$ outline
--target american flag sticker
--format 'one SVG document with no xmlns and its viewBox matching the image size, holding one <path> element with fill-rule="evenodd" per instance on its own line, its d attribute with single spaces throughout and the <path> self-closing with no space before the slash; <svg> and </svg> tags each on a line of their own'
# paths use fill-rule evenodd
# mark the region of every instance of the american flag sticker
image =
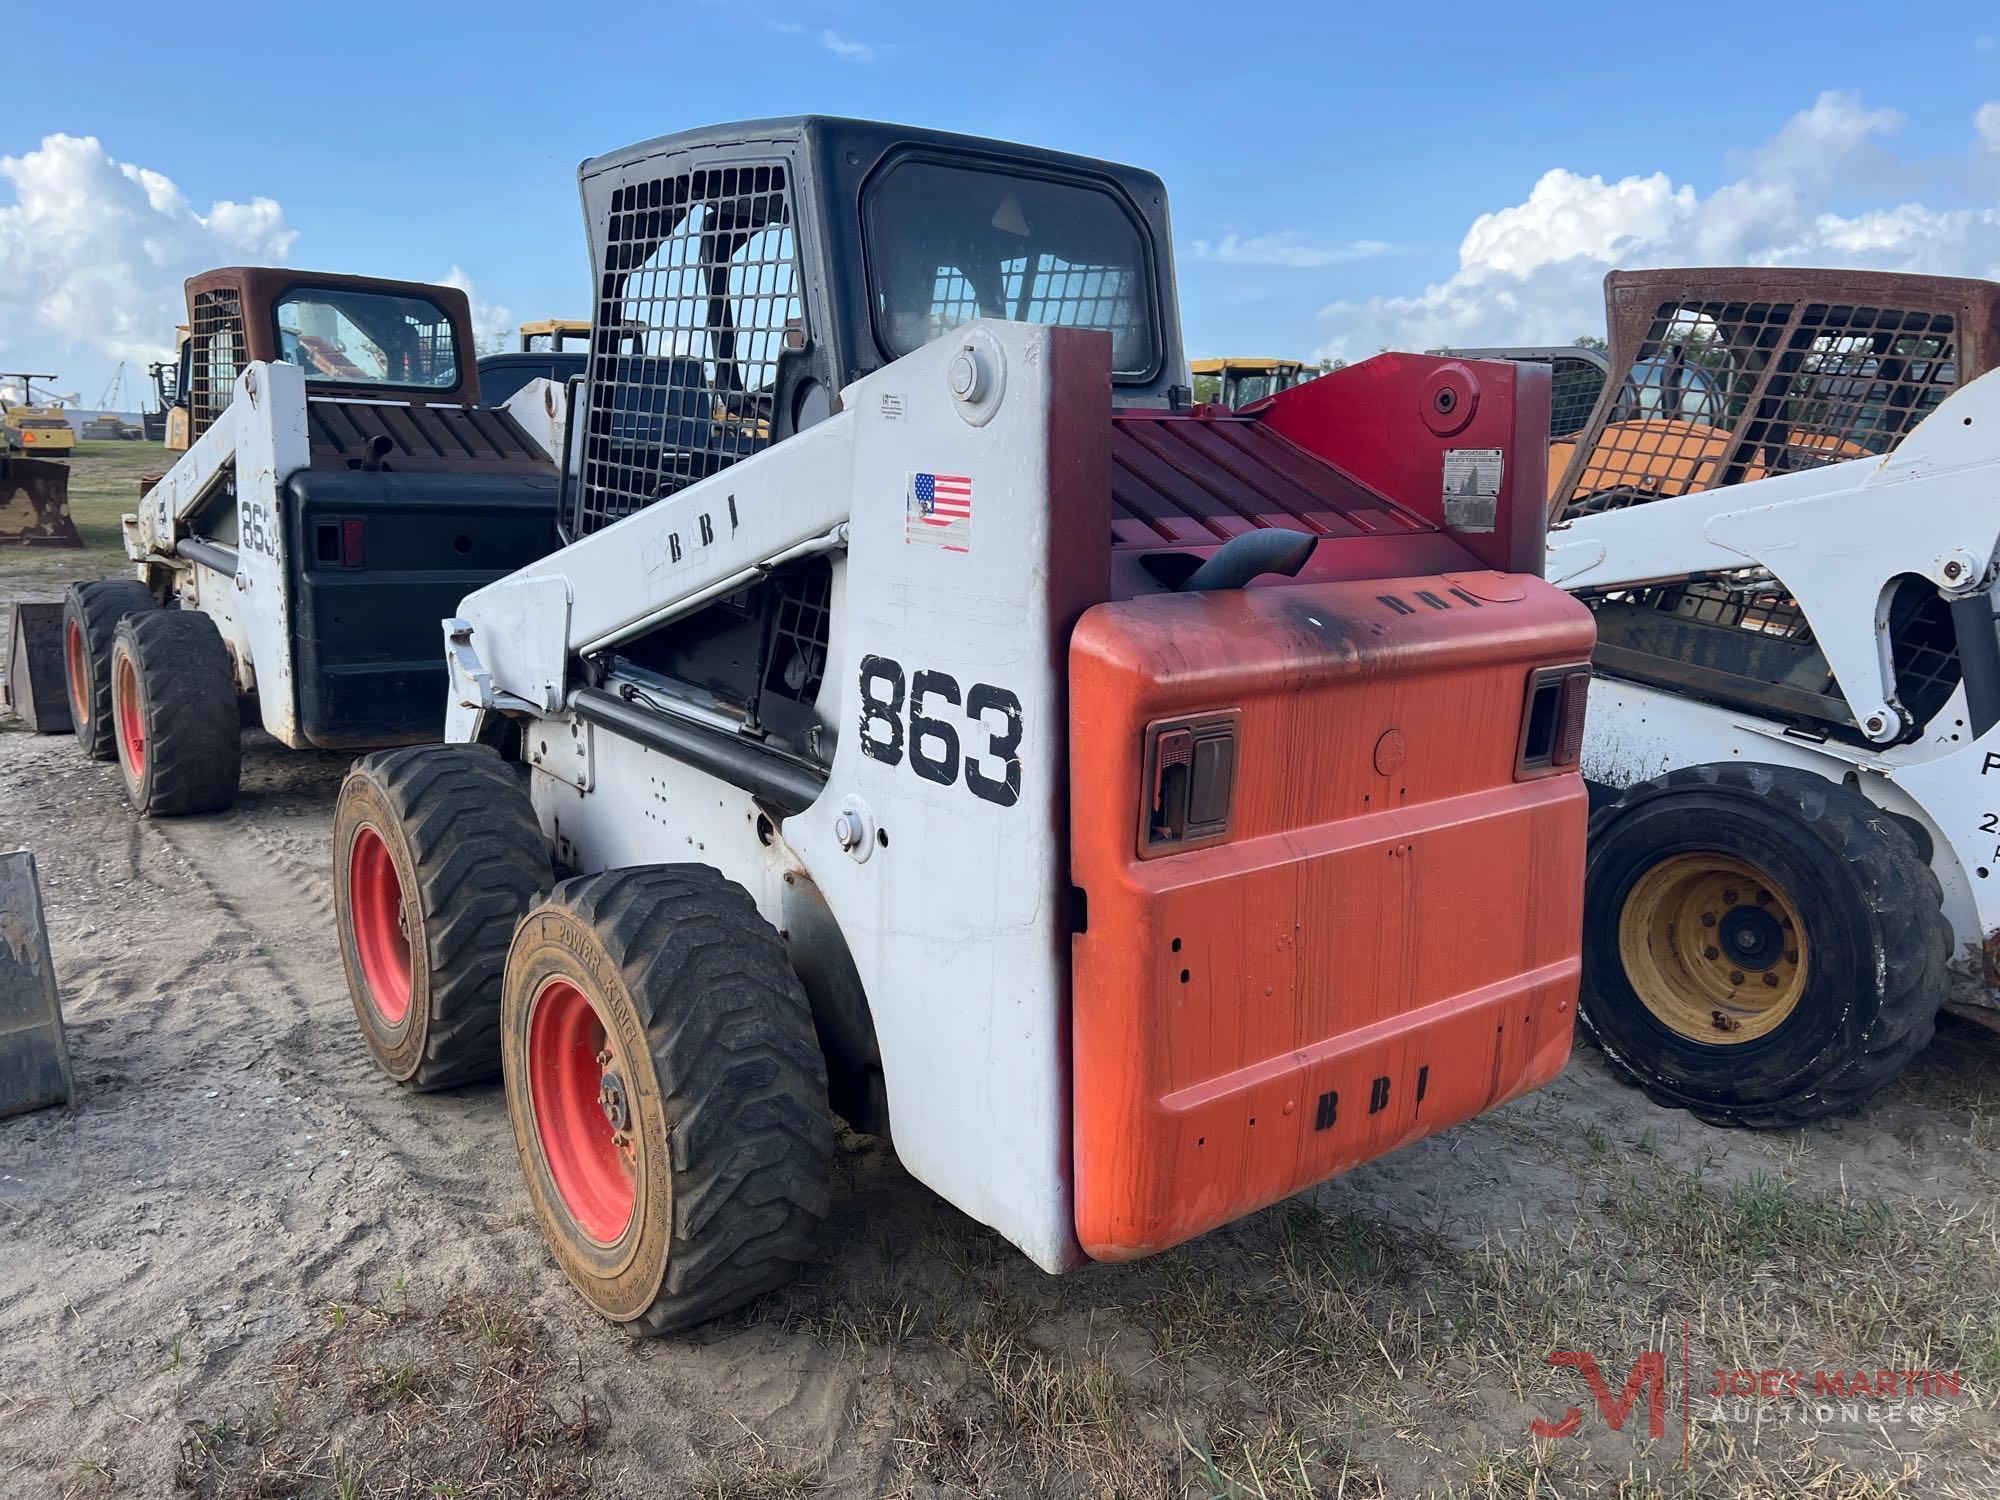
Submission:
<svg viewBox="0 0 2000 1500">
<path fill-rule="evenodd" d="M 909 473 L 906 495 L 906 544 L 926 545 L 957 552 L 970 552 L 973 505 L 973 486 L 970 477 L 913 471 Z"/>
</svg>

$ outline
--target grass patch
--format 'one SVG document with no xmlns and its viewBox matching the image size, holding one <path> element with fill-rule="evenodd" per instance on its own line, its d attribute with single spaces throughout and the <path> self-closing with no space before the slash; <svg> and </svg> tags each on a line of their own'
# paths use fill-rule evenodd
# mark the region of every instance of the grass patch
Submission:
<svg viewBox="0 0 2000 1500">
<path fill-rule="evenodd" d="M 335 1304 L 316 1332 L 291 1343 L 263 1373 L 259 1398 L 231 1414 L 189 1421 L 182 1431 L 176 1479 L 183 1492 L 219 1500 L 298 1494 L 368 1497 L 512 1494 L 559 1497 L 593 1494 L 595 1439 L 599 1430 L 577 1364 L 556 1359 L 521 1313 L 497 1299 L 455 1298 L 433 1308 L 414 1308 L 406 1292 L 383 1304 Z"/>
<path fill-rule="evenodd" d="M 164 473 L 176 455 L 148 442 L 80 441 L 67 462 L 70 473 L 68 500 L 70 513 L 84 544 L 81 549 L 0 547 L 0 566 L 28 591 L 59 591 L 71 582 L 116 575 L 126 567 L 120 518 L 137 507 L 141 475 Z"/>
<path fill-rule="evenodd" d="M 1009 1485 L 1034 1493 L 1241 1500 L 1301 1496 L 1543 1497 L 1593 1495 L 1684 1500 L 1696 1496 L 1980 1494 L 1987 1456 L 1969 1434 L 1990 1421 L 2000 1374 L 2000 1244 L 1992 1211 L 1822 1193 L 1775 1174 L 1721 1180 L 1609 1142 L 1584 1144 L 1574 1212 L 1539 1212 L 1474 1248 L 1430 1230 L 1326 1210 L 1304 1197 L 1139 1265 L 1044 1282 L 968 1233 L 936 1256 L 929 1296 L 910 1300 L 908 1280 L 862 1276 L 805 1288 L 786 1321 L 897 1383 L 892 1491 L 910 1496 Z M 1705 1417 L 1699 1401 L 1713 1369 L 1959 1369 L 1973 1394 L 1945 1427 L 1881 1434 L 1773 1424 L 1757 1430 Z M 1549 1364 L 1555 1350 L 1593 1351 L 1615 1393 L 1640 1353 L 1669 1353 L 1668 1433 L 1651 1440 L 1643 1416 L 1610 1433 L 1577 1372 Z M 1591 1431 L 1564 1441 L 1534 1440 L 1527 1424 L 1576 1404 L 1590 1413 Z M 1683 1468 L 1680 1414 L 1688 1392 L 1695 1419 Z"/>
<path fill-rule="evenodd" d="M 1634 1235 L 1658 1244 L 1664 1253 L 1709 1273 L 1746 1261 L 1767 1262 L 1779 1256 L 1864 1256 L 1892 1253 L 1906 1238 L 1907 1223 L 1882 1201 L 1842 1202 L 1756 1172 L 1717 1191 L 1689 1173 L 1657 1168 L 1642 1177 L 1635 1174 L 1607 1206 L 1607 1214 Z"/>
</svg>

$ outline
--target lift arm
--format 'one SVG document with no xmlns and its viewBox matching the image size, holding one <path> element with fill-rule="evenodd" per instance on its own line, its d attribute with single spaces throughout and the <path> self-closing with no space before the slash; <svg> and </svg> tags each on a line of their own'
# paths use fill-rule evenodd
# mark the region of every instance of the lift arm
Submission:
<svg viewBox="0 0 2000 1500">
<path fill-rule="evenodd" d="M 232 401 L 147 494 L 126 534 L 127 553 L 134 561 L 171 557 L 190 531 L 188 521 L 208 504 L 216 484 L 233 472 L 240 494 L 275 498 L 284 479 L 310 463 L 304 371 L 290 364 L 256 362 L 247 366 L 236 381 Z"/>
<path fill-rule="evenodd" d="M 1894 741 L 1909 726 L 1895 697 L 1888 614 L 1894 587 L 1904 576 L 1922 576 L 1955 602 L 1988 591 L 2000 529 L 2000 372 L 1992 372 L 1955 392 L 1890 454 L 1576 518 L 1550 532 L 1547 577 L 1572 591 L 1617 589 L 1764 567 L 1799 604 L 1856 720 L 1876 743 Z"/>
</svg>

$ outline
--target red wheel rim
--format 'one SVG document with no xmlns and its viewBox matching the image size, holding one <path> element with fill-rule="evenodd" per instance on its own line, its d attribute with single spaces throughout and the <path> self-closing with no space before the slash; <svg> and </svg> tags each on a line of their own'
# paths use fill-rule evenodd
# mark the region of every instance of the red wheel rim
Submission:
<svg viewBox="0 0 2000 1500">
<path fill-rule="evenodd" d="M 68 622 L 65 634 L 66 675 L 74 719 L 79 728 L 88 724 L 90 707 L 86 681 L 86 657 L 82 632 L 78 622 L 73 619 Z"/>
<path fill-rule="evenodd" d="M 528 1036 L 529 1081 L 537 1134 L 553 1183 L 571 1217 L 591 1240 L 606 1247 L 617 1243 L 627 1231 L 636 1210 L 634 1124 L 629 1087 L 614 1056 L 602 1018 L 582 990 L 560 978 L 549 983 L 535 1000 Z"/>
<path fill-rule="evenodd" d="M 401 884 L 389 848 L 376 830 L 364 824 L 355 834 L 349 857 L 349 903 L 356 949 L 371 1004 L 391 1027 L 401 1023 L 409 1010 L 411 990 L 410 946 L 404 927 L 404 909 Z"/>
<path fill-rule="evenodd" d="M 146 748 L 144 722 L 137 691 L 135 670 L 130 656 L 120 655 L 115 658 L 114 685 L 114 716 L 118 738 L 123 755 L 135 778 L 143 776 L 146 762 Z"/>
</svg>

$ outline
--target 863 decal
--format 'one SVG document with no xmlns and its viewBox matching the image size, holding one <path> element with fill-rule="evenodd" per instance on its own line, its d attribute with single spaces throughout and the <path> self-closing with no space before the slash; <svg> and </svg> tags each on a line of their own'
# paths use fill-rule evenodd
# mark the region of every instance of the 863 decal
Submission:
<svg viewBox="0 0 2000 1500">
<path fill-rule="evenodd" d="M 1002 807 L 1018 802 L 1021 789 L 1020 747 L 1023 730 L 1022 707 L 1017 693 L 988 683 L 975 683 L 963 688 L 950 674 L 925 668 L 908 673 L 900 661 L 864 653 L 859 671 L 861 749 L 865 755 L 892 767 L 907 759 L 916 776 L 942 786 L 962 782 L 973 795 Z M 969 736 L 985 735 L 984 745 L 961 743 L 961 723 Z"/>
<path fill-rule="evenodd" d="M 240 513 L 240 527 L 241 545 L 245 548 L 275 558 L 279 555 L 278 530 L 271 512 L 263 505 L 252 503 L 242 507 Z"/>
</svg>

